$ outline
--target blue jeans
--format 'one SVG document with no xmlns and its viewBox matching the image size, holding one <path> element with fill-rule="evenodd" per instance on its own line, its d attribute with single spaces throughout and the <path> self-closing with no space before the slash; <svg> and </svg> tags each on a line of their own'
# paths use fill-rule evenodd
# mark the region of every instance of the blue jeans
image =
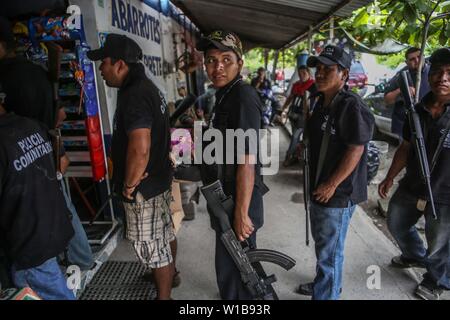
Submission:
<svg viewBox="0 0 450 320">
<path fill-rule="evenodd" d="M 78 265 L 81 270 L 89 270 L 93 266 L 94 260 L 92 251 L 85 231 L 80 220 L 76 210 L 67 193 L 65 184 L 62 180 L 61 183 L 63 192 L 66 202 L 66 204 L 72 216 L 72 224 L 74 231 L 74 235 L 70 241 L 67 248 L 67 255 L 68 263 L 71 264 Z"/>
<path fill-rule="evenodd" d="M 450 205 L 435 204 L 436 212 L 438 219 L 434 220 L 429 204 L 425 210 L 425 234 L 428 245 L 428 249 L 425 248 L 424 244 L 417 231 L 415 225 L 423 213 L 417 210 L 417 197 L 416 197 L 400 187 L 393 196 L 389 204 L 388 215 L 388 227 L 390 232 L 398 244 L 405 258 L 415 260 L 425 264 L 427 272 L 423 277 L 440 286 L 450 290 Z"/>
<path fill-rule="evenodd" d="M 65 278 L 57 262 L 56 258 L 52 258 L 37 267 L 17 271 L 13 264 L 12 271 L 12 277 L 16 287 L 21 288 L 29 287 L 41 298 L 45 300 L 75 300 L 74 293 L 68 289 Z"/>
<path fill-rule="evenodd" d="M 347 208 L 330 208 L 324 207 L 311 201 L 311 229 L 313 238 L 315 242 L 315 249 L 317 261 L 316 268 L 316 276 L 314 280 L 312 300 L 336 300 L 340 297 L 342 281 L 344 244 L 350 220 L 356 207 L 350 203 Z"/>
</svg>

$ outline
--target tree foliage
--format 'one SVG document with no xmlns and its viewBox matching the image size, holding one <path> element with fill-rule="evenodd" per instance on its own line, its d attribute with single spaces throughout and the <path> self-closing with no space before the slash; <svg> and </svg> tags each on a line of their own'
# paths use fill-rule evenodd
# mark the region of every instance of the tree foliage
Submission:
<svg viewBox="0 0 450 320">
<path fill-rule="evenodd" d="M 382 42 L 387 38 L 391 38 L 405 44 L 413 46 L 420 47 L 424 29 L 424 23 L 430 16 L 433 17 L 450 11 L 450 1 L 436 0 L 376 0 L 371 4 L 356 11 L 351 18 L 341 21 L 340 26 L 344 28 L 352 34 L 357 40 L 362 42 L 369 46 L 373 46 Z M 431 50 L 436 47 L 450 44 L 450 15 L 442 19 L 436 19 L 431 23 L 428 35 L 427 49 Z"/>
<path fill-rule="evenodd" d="M 289 48 L 285 49 L 280 52 L 277 69 L 286 68 L 292 68 L 296 66 L 296 60 L 298 55 L 303 51 L 307 50 L 307 44 L 305 40 Z M 264 52 L 265 48 L 258 47 L 251 50 L 245 54 L 245 65 L 251 72 L 255 72 L 259 67 L 264 66 Z M 326 39 L 327 38 L 320 32 L 313 36 L 313 41 Z M 274 59 L 275 51 L 277 51 L 273 49 L 269 49 L 269 60 L 271 64 Z"/>
<path fill-rule="evenodd" d="M 376 0 L 367 6 L 355 11 L 351 17 L 339 21 L 337 26 L 343 28 L 359 41 L 370 47 L 382 43 L 385 39 L 390 38 L 407 45 L 420 47 L 422 40 L 425 22 L 430 16 L 435 17 L 441 14 L 450 12 L 450 0 Z M 450 44 L 450 15 L 444 18 L 433 20 L 429 29 L 425 54 L 429 54 L 436 48 Z M 246 64 L 252 72 L 264 64 L 263 48 L 256 48 L 246 54 Z M 308 47 L 305 41 L 285 50 L 285 67 L 295 67 L 297 55 Z M 380 63 L 393 67 L 397 66 L 405 58 L 402 53 L 377 58 Z M 324 25 L 314 36 L 313 40 L 327 39 L 329 31 L 329 25 Z M 338 28 L 335 33 L 337 38 L 344 35 Z M 272 62 L 274 50 L 270 50 L 269 59 Z M 282 63 L 280 58 L 279 67 Z"/>
</svg>

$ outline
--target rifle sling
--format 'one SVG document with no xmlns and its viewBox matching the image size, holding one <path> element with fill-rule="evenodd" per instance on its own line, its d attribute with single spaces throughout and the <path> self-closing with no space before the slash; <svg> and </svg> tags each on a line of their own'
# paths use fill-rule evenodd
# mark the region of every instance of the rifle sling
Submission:
<svg viewBox="0 0 450 320">
<path fill-rule="evenodd" d="M 433 171 L 433 169 L 434 169 L 440 154 L 442 150 L 447 136 L 450 131 L 450 118 L 447 122 L 446 127 L 443 134 L 441 136 L 439 142 L 432 159 L 432 162 L 430 170 L 430 175 Z"/>
<path fill-rule="evenodd" d="M 342 93 L 339 91 L 334 97 L 332 101 L 329 106 L 329 113 L 324 134 L 322 138 L 320 150 L 319 154 L 319 158 L 316 172 L 315 183 L 315 187 L 317 187 L 323 167 L 326 158 L 331 132 L 332 119 L 334 116 L 336 108 L 336 105 L 338 101 L 338 97 Z"/>
</svg>

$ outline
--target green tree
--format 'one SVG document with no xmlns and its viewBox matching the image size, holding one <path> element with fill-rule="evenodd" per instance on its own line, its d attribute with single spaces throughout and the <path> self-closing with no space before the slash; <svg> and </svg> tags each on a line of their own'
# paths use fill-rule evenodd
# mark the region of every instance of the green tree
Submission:
<svg viewBox="0 0 450 320">
<path fill-rule="evenodd" d="M 443 16 L 450 11 L 450 0 L 376 0 L 367 6 L 355 11 L 351 17 L 338 21 L 338 26 L 344 29 L 359 41 L 370 47 L 382 43 L 385 39 L 390 38 L 411 46 L 421 47 L 425 21 L 431 17 L 434 18 L 428 31 L 427 44 L 424 51 L 428 56 L 435 48 L 446 45 L 450 45 L 450 16 Z M 246 54 L 246 64 L 252 72 L 264 64 L 263 48 L 256 48 Z M 306 40 L 284 51 L 286 68 L 295 66 L 297 55 L 307 47 Z M 385 56 L 379 56 L 377 60 L 384 65 L 395 67 L 405 59 L 402 53 Z M 328 25 L 324 25 L 313 37 L 314 41 L 328 38 Z M 337 38 L 344 35 L 338 28 L 335 33 Z M 269 59 L 272 62 L 274 50 L 270 50 Z"/>
<path fill-rule="evenodd" d="M 357 11 L 352 18 L 342 23 L 342 26 L 351 32 L 355 36 L 360 37 L 359 41 L 368 43 L 373 45 L 387 38 L 391 38 L 407 44 L 421 48 L 425 55 L 438 46 L 443 46 L 449 43 L 450 33 L 450 1 L 438 0 L 376 0 L 371 4 Z M 416 83 L 416 93 L 420 91 L 421 74 L 419 71 Z M 418 102 L 419 96 L 418 93 L 415 97 L 415 102 Z M 421 61 L 423 63 L 423 55 Z"/>
<path fill-rule="evenodd" d="M 373 46 L 383 41 L 387 38 L 391 38 L 402 43 L 420 47 L 423 35 L 425 22 L 431 17 L 436 17 L 450 11 L 450 1 L 436 0 L 375 0 L 373 3 L 354 12 L 353 17 L 341 21 L 339 25 L 352 34 L 357 40 L 362 42 L 369 46 Z M 428 40 L 426 49 L 431 50 L 437 46 L 443 46 L 450 43 L 450 15 L 439 19 L 434 19 L 431 23 L 428 33 Z"/>
</svg>

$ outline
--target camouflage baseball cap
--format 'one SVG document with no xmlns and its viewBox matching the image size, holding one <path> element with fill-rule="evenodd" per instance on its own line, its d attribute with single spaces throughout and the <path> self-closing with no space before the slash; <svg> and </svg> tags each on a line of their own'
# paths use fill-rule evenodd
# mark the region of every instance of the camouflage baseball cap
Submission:
<svg viewBox="0 0 450 320">
<path fill-rule="evenodd" d="M 242 44 L 238 36 L 232 32 L 220 30 L 217 30 L 212 32 L 205 37 L 201 38 L 197 45 L 197 50 L 205 52 L 211 45 L 222 51 L 227 51 L 232 50 L 237 54 L 239 58 L 242 58 L 243 52 Z"/>
</svg>

